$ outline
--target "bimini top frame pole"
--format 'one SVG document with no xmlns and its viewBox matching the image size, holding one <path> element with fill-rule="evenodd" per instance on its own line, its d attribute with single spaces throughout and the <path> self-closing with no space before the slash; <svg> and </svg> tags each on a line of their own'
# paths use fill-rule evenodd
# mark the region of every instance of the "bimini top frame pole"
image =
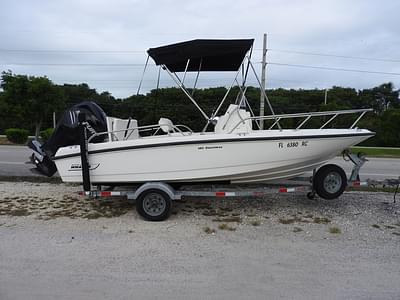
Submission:
<svg viewBox="0 0 400 300">
<path fill-rule="evenodd" d="M 203 129 L 203 132 L 205 132 L 207 128 L 210 123 L 215 118 L 219 111 L 226 99 L 229 94 L 235 83 L 239 81 L 237 79 L 240 73 L 241 69 L 239 68 L 236 73 L 234 78 L 231 84 L 227 90 L 224 96 L 216 109 L 211 116 L 207 123 Z M 244 61 L 245 60 L 243 60 L 242 65 Z"/>
<path fill-rule="evenodd" d="M 195 90 L 197 86 L 198 79 L 200 74 L 202 63 L 202 58 L 200 61 L 199 68 L 197 72 L 196 78 L 192 89 L 192 94 L 191 92 L 192 97 L 193 97 Z"/>
<path fill-rule="evenodd" d="M 197 108 L 201 113 L 203 116 L 207 121 L 210 119 L 208 116 L 197 103 L 190 93 L 189 93 L 187 89 L 181 80 L 164 65 L 162 65 L 162 68 L 167 71 L 167 72 L 170 76 L 181 89 L 185 94 L 192 102 Z"/>
<path fill-rule="evenodd" d="M 249 59 L 249 63 L 253 71 L 255 77 L 259 85 L 260 89 L 264 96 L 264 98 L 268 105 L 272 115 L 275 119 L 275 121 L 277 125 L 280 130 L 282 129 L 279 123 L 279 121 L 275 114 L 271 104 L 267 95 L 258 77 L 257 72 L 256 72 L 254 67 L 250 60 Z"/>
<path fill-rule="evenodd" d="M 142 75 L 139 85 L 137 92 L 137 95 L 139 95 L 142 83 L 143 83 L 144 76 L 148 65 L 149 59 L 150 56 L 148 54 L 146 61 Z"/>
</svg>

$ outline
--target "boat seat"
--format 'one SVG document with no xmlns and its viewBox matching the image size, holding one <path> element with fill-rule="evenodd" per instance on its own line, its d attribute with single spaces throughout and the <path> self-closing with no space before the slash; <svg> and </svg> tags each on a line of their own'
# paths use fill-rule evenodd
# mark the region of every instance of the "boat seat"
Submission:
<svg viewBox="0 0 400 300">
<path fill-rule="evenodd" d="M 122 119 L 110 117 L 107 117 L 107 123 L 109 134 L 109 141 L 116 141 L 129 140 L 139 138 L 139 133 L 137 127 L 138 127 L 137 120 L 133 119 Z"/>
<path fill-rule="evenodd" d="M 174 126 L 171 120 L 167 118 L 160 118 L 158 124 L 163 132 L 167 133 L 168 134 L 175 131 L 174 128 Z"/>
</svg>

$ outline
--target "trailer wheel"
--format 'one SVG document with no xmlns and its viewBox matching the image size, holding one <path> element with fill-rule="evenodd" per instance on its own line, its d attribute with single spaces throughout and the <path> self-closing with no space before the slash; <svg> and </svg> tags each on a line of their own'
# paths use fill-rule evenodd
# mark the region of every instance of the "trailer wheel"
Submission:
<svg viewBox="0 0 400 300">
<path fill-rule="evenodd" d="M 152 221 L 161 221 L 166 219 L 169 217 L 171 209 L 171 198 L 163 191 L 156 189 L 150 189 L 145 191 L 140 194 L 136 201 L 136 207 L 137 211 L 141 216 L 147 220 Z"/>
<path fill-rule="evenodd" d="M 344 191 L 347 185 L 347 180 L 346 175 L 343 169 L 336 165 L 332 164 L 328 164 L 323 166 L 315 173 L 313 183 L 314 188 L 317 194 L 322 198 L 330 200 L 330 199 L 334 199 L 340 196 Z"/>
</svg>

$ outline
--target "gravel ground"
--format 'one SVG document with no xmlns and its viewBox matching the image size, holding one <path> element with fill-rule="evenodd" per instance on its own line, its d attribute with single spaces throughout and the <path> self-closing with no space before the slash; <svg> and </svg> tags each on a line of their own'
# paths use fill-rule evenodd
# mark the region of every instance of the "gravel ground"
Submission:
<svg viewBox="0 0 400 300">
<path fill-rule="evenodd" d="M 400 203 L 393 203 L 393 193 L 347 192 L 338 200 L 309 200 L 303 195 L 286 194 L 272 195 L 264 198 L 228 199 L 212 199 L 194 198 L 174 203 L 173 215 L 165 222 L 146 222 L 138 216 L 132 204 L 117 199 L 107 202 L 90 201 L 75 195 L 80 187 L 61 184 L 0 182 L 0 299 L 243 299 L 400 299 Z"/>
</svg>

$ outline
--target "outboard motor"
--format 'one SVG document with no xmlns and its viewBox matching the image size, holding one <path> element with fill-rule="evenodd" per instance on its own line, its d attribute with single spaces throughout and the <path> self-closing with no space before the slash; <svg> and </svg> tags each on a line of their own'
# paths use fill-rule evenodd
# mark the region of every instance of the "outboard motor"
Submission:
<svg viewBox="0 0 400 300">
<path fill-rule="evenodd" d="M 64 112 L 62 117 L 59 121 L 53 133 L 47 141 L 43 144 L 36 140 L 33 140 L 27 144 L 34 151 L 30 159 L 36 165 L 36 169 L 42 174 L 51 177 L 57 170 L 55 164 L 52 160 L 58 149 L 62 147 L 79 144 L 78 115 L 81 112 L 85 113 L 86 121 L 92 128 L 88 131 L 88 137 L 89 137 L 97 132 L 103 132 L 107 131 L 107 126 L 106 115 L 102 109 L 95 103 L 91 101 L 86 101 L 77 104 Z M 93 143 L 103 142 L 107 135 L 103 135 L 94 138 L 90 141 Z"/>
</svg>

